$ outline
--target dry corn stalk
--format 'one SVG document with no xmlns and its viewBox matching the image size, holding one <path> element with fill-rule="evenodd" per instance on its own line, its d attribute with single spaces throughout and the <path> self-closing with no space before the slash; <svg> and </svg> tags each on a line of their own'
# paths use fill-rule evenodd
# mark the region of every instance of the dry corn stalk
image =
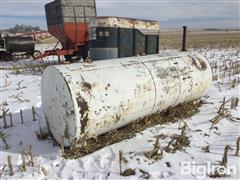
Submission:
<svg viewBox="0 0 240 180">
<path fill-rule="evenodd" d="M 224 155 L 223 153 L 222 161 L 220 163 L 221 166 L 227 167 L 228 159 L 227 160 L 228 151 L 233 149 L 228 145 L 227 145 L 224 150 Z"/>
<path fill-rule="evenodd" d="M 1 176 L 2 175 L 4 170 L 6 167 L 6 165 L 4 165 L 0 170 L 0 178 Z"/>
<path fill-rule="evenodd" d="M 236 109 L 237 105 L 238 107 L 239 99 L 236 97 L 235 97 L 231 99 L 231 109 Z"/>
<path fill-rule="evenodd" d="M 239 156 L 240 146 L 240 138 L 239 136 L 236 144 L 236 149 L 235 156 Z"/>
<path fill-rule="evenodd" d="M 39 132 L 37 131 L 35 132 L 38 139 L 38 140 L 42 141 L 40 140 L 47 140 L 50 135 L 49 131 L 43 131 L 39 123 Z"/>
<path fill-rule="evenodd" d="M 4 128 L 4 129 L 8 128 L 6 118 L 6 112 L 4 110 L 2 116 L 3 116 Z"/>
<path fill-rule="evenodd" d="M 18 100 L 20 102 L 28 102 L 31 100 L 25 99 L 22 98 L 23 94 L 23 91 L 22 91 L 16 95 L 9 96 L 9 98 L 14 98 Z"/>
<path fill-rule="evenodd" d="M 202 150 L 207 153 L 211 152 L 210 151 L 210 146 L 208 145 L 204 147 L 202 147 Z"/>
<path fill-rule="evenodd" d="M 222 160 L 219 164 L 219 166 L 208 176 L 212 178 L 217 178 L 224 177 L 227 175 L 225 174 L 219 173 L 219 169 L 223 169 L 227 167 L 228 159 L 227 160 L 228 151 L 233 149 L 228 145 L 226 147 L 225 145 L 224 153 L 222 159 Z"/>
<path fill-rule="evenodd" d="M 218 112 L 217 117 L 216 115 L 213 119 L 209 120 L 213 123 L 212 124 L 210 128 L 211 131 L 213 129 L 215 125 L 219 123 L 221 119 L 226 118 L 231 116 L 230 112 L 228 112 L 225 108 L 226 103 L 228 103 L 231 99 L 227 101 L 226 102 L 226 98 L 224 97 L 222 105 L 220 106 L 218 111 L 217 114 Z"/>
<path fill-rule="evenodd" d="M 21 154 L 22 162 L 22 164 L 20 168 L 22 172 L 26 172 L 27 168 L 25 167 L 27 167 L 25 158 L 25 154 L 23 151 Z"/>
<path fill-rule="evenodd" d="M 128 176 L 132 176 L 136 174 L 136 173 L 135 169 L 134 169 L 128 168 L 130 169 L 126 169 L 121 175 L 122 176 L 126 176 L 124 177 Z"/>
<path fill-rule="evenodd" d="M 131 169 L 132 168 L 128 169 L 126 169 L 123 173 L 122 168 L 122 162 L 127 163 L 128 162 L 124 156 L 123 155 L 122 151 L 120 149 L 119 154 L 119 175 L 122 176 L 130 176 L 135 174 L 135 170 Z"/>
<path fill-rule="evenodd" d="M 43 167 L 41 167 L 41 170 L 46 177 L 47 175 L 47 170 Z"/>
<path fill-rule="evenodd" d="M 15 175 L 14 174 L 12 163 L 12 156 L 10 155 L 8 155 L 7 158 L 9 170 L 9 175 L 11 176 Z"/>
<path fill-rule="evenodd" d="M 11 86 L 12 81 L 8 81 L 8 78 L 5 78 L 5 85 L 3 86 L 1 86 L 1 88 L 5 88 L 9 86 L 10 84 Z"/>
<path fill-rule="evenodd" d="M 6 134 L 4 134 L 4 133 L 0 131 L 0 137 L 2 140 L 5 147 L 3 148 L 8 149 L 9 149 L 9 145 L 7 143 L 6 138 Z"/>
<path fill-rule="evenodd" d="M 139 177 L 145 179 L 150 179 L 151 175 L 147 172 L 141 169 L 138 170 L 143 174 Z"/>
<path fill-rule="evenodd" d="M 36 121 L 35 113 L 36 115 L 35 110 L 34 106 L 32 106 L 32 107 L 32 111 L 33 121 Z"/>
<path fill-rule="evenodd" d="M 119 171 L 120 177 L 122 174 L 122 159 L 123 155 L 122 151 L 119 151 Z"/>
<path fill-rule="evenodd" d="M 18 86 L 16 90 L 20 90 L 25 88 L 27 87 L 21 87 L 21 83 L 25 80 L 22 80 L 18 82 L 17 85 Z"/>
<path fill-rule="evenodd" d="M 64 137 L 63 135 L 61 139 L 61 143 L 60 146 L 61 144 L 62 157 L 65 157 L 65 153 L 64 144 Z"/>
<path fill-rule="evenodd" d="M 184 149 L 186 147 L 190 146 L 190 143 L 189 138 L 190 137 L 186 136 L 186 130 L 187 126 L 186 125 L 182 127 L 181 134 L 179 135 L 175 134 L 171 137 L 171 141 L 168 144 L 164 149 L 166 152 L 170 153 L 174 153 L 178 150 L 180 151 Z"/>
<path fill-rule="evenodd" d="M 29 146 L 28 154 L 30 157 L 30 165 L 33 166 L 34 166 L 34 161 L 32 149 L 32 145 Z"/>
<path fill-rule="evenodd" d="M 160 138 L 159 137 L 155 140 L 157 141 L 155 142 L 153 150 L 149 151 L 144 153 L 145 157 L 149 158 L 150 159 L 154 159 L 152 160 L 159 161 L 161 158 L 162 160 L 163 152 L 160 147 L 160 141 L 159 143 Z"/>
</svg>

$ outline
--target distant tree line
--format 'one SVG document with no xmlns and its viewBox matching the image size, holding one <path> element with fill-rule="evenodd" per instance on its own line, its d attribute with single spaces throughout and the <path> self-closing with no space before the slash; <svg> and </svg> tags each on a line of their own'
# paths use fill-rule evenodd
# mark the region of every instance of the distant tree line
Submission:
<svg viewBox="0 0 240 180">
<path fill-rule="evenodd" d="M 209 31 L 240 31 L 240 29 L 221 29 L 211 28 L 207 28 L 202 30 Z"/>
<path fill-rule="evenodd" d="M 15 26 L 6 30 L 7 32 L 12 33 L 24 33 L 35 31 L 39 31 L 41 30 L 39 26 L 34 26 L 22 24 L 16 24 Z"/>
</svg>

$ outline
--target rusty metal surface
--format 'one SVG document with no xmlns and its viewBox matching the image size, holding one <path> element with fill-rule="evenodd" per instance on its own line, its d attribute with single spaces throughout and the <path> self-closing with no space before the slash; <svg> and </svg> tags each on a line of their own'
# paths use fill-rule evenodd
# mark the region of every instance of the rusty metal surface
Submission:
<svg viewBox="0 0 240 180">
<path fill-rule="evenodd" d="M 138 29 L 144 33 L 145 34 L 149 32 L 149 33 L 154 34 L 159 33 L 160 27 L 159 22 L 155 21 L 146 20 L 136 19 L 127 18 L 119 17 L 97 17 L 93 19 L 92 19 L 90 23 L 90 27 L 92 28 L 97 27 L 110 27 L 129 28 L 133 28 Z"/>
<path fill-rule="evenodd" d="M 60 142 L 63 135 L 65 138 L 64 144 L 68 146 L 76 139 L 80 140 L 84 137 L 85 138 L 99 135 L 118 128 L 145 116 L 177 105 L 180 103 L 187 102 L 202 97 L 206 92 L 212 81 L 212 76 L 211 69 L 207 61 L 201 55 L 194 53 L 179 53 L 166 56 L 154 55 L 139 57 L 124 58 L 102 61 L 98 61 L 91 64 L 82 63 L 60 66 L 54 66 L 47 68 L 42 77 L 42 100 L 44 112 L 46 116 L 49 128 L 58 142 Z"/>
</svg>

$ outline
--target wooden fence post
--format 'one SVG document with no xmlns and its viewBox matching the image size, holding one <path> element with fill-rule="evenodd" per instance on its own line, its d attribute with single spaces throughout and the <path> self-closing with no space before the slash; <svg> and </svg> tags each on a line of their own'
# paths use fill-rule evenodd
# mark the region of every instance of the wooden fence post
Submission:
<svg viewBox="0 0 240 180">
<path fill-rule="evenodd" d="M 22 124 L 24 124 L 23 118 L 23 114 L 22 109 L 20 109 L 21 121 Z"/>
<path fill-rule="evenodd" d="M 3 115 L 4 126 L 5 130 L 7 127 L 6 116 L 6 112 L 4 110 L 3 112 L 2 116 Z"/>
<path fill-rule="evenodd" d="M 10 111 L 9 115 L 10 119 L 10 123 L 11 127 L 13 127 L 12 114 Z"/>
<path fill-rule="evenodd" d="M 36 121 L 35 112 L 34 105 L 32 108 L 33 121 Z"/>
</svg>

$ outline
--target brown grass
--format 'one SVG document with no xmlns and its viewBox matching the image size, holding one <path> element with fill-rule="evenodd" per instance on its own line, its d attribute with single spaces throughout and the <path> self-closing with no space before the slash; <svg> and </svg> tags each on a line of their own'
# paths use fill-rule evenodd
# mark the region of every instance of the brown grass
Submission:
<svg viewBox="0 0 240 180">
<path fill-rule="evenodd" d="M 187 35 L 187 48 L 219 48 L 240 47 L 240 31 L 206 31 L 188 30 Z M 160 34 L 160 48 L 161 50 L 170 49 L 181 49 L 182 43 L 182 31 L 178 31 L 174 30 L 176 31 L 161 31 Z M 59 41 L 54 37 L 53 36 L 40 41 L 41 44 L 45 44 L 56 43 Z"/>
</svg>

